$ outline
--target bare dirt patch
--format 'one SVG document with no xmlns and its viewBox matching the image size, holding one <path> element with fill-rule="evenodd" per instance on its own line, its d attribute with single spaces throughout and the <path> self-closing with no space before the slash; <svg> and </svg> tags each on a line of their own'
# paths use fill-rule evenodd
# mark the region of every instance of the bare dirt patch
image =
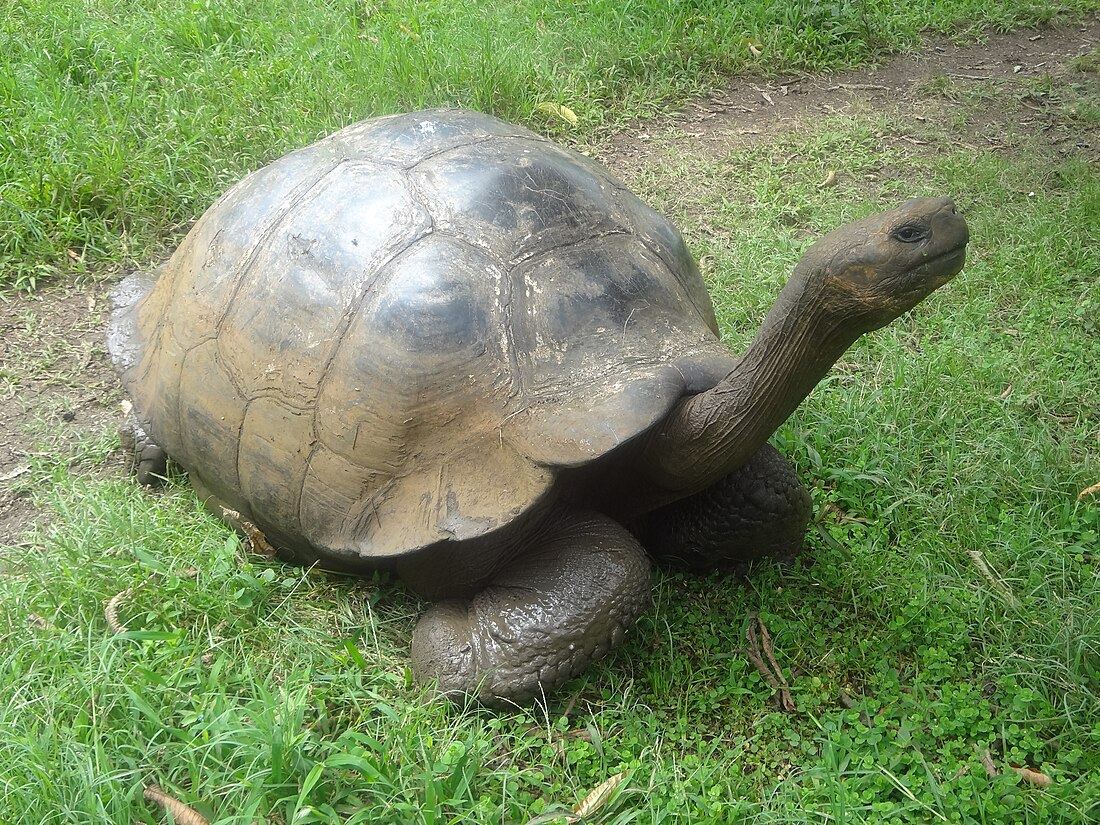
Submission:
<svg viewBox="0 0 1100 825">
<path fill-rule="evenodd" d="M 0 545 L 15 543 L 40 517 L 34 504 L 31 466 L 36 460 L 63 457 L 78 465 L 83 463 L 81 444 L 101 436 L 115 425 L 120 394 L 105 354 L 104 331 L 109 308 L 108 283 L 90 283 L 45 288 L 34 294 L 12 293 L 0 296 Z"/>
<path fill-rule="evenodd" d="M 1100 17 L 1081 25 L 992 36 L 980 46 L 958 47 L 946 41 L 930 41 L 920 53 L 892 59 L 876 68 L 824 77 L 736 78 L 720 93 L 692 103 L 673 116 L 645 123 L 613 136 L 591 151 L 629 183 L 659 174 L 671 153 L 709 163 L 736 149 L 763 143 L 829 116 L 884 114 L 900 125 L 882 140 L 931 150 L 923 136 L 932 122 L 941 141 L 945 122 L 956 144 L 975 149 L 1009 151 L 1025 142 L 1042 142 L 1050 152 L 1100 163 L 1100 113 L 1087 108 L 1100 98 Z M 105 354 L 104 332 L 109 306 L 109 283 L 88 282 L 42 289 L 34 295 L 0 294 L 0 545 L 15 544 L 43 515 L 33 503 L 32 466 L 37 459 L 59 456 L 86 472 L 124 473 L 126 462 L 121 455 L 105 467 L 86 457 L 81 445 L 108 437 L 119 421 L 119 392 Z"/>
<path fill-rule="evenodd" d="M 919 53 L 896 57 L 874 68 L 826 76 L 735 79 L 727 88 L 708 98 L 690 103 L 678 113 L 617 134 L 592 152 L 627 180 L 657 168 L 670 150 L 706 161 L 717 160 L 737 148 L 766 142 L 781 133 L 795 132 L 826 117 L 886 115 L 909 123 L 911 145 L 919 145 L 927 122 L 951 123 L 958 144 L 975 148 L 1009 148 L 1022 136 L 1045 140 L 1065 154 L 1076 154 L 1100 162 L 1100 135 L 1097 124 L 1067 124 L 1065 107 L 1072 106 L 1076 86 L 1097 87 L 1098 75 L 1094 57 L 1091 71 L 1083 71 L 1072 64 L 1100 48 L 1100 17 L 1083 24 L 990 36 L 983 45 L 959 47 L 945 40 L 929 40 Z"/>
</svg>

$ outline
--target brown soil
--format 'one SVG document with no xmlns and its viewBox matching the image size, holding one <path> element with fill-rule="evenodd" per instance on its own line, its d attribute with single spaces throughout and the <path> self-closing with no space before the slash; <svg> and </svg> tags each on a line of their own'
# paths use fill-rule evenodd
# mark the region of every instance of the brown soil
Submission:
<svg viewBox="0 0 1100 825">
<path fill-rule="evenodd" d="M 878 67 L 826 76 L 775 78 L 737 78 L 724 91 L 690 104 L 674 115 L 616 135 L 593 152 L 623 178 L 658 168 L 671 145 L 679 155 L 714 161 L 743 146 L 763 143 L 779 133 L 798 132 L 804 125 L 828 117 L 882 114 L 910 127 L 908 131 L 920 135 L 929 121 L 955 124 L 957 144 L 977 149 L 1010 148 L 1015 140 L 1038 136 L 1058 146 L 1064 153 L 1100 160 L 1100 133 L 1066 128 L 1059 106 L 1068 87 L 1078 82 L 1096 87 L 1096 65 L 1088 73 L 1071 70 L 1070 60 L 1100 48 L 1100 17 L 1086 23 L 1057 29 L 1028 30 L 993 36 L 980 46 L 957 47 L 946 41 L 929 41 L 919 53 L 892 58 Z M 919 147 L 919 137 L 902 141 Z"/>
<path fill-rule="evenodd" d="M 106 434 L 119 420 L 118 406 L 121 396 L 105 355 L 104 330 L 109 307 L 108 284 L 90 283 L 45 288 L 33 295 L 19 293 L 0 296 L 0 545 L 14 543 L 35 523 L 38 513 L 33 501 L 30 466 L 36 458 L 57 455 L 71 456 L 74 467 L 82 464 L 79 442 Z"/>
<path fill-rule="evenodd" d="M 976 149 L 1010 149 L 1021 141 L 1043 140 L 1053 151 L 1100 163 L 1100 137 L 1095 126 L 1067 126 L 1064 91 L 1083 84 L 1098 92 L 1098 71 L 1074 72 L 1068 65 L 1072 58 L 1100 48 L 1100 17 L 1083 25 L 991 36 L 983 45 L 960 48 L 945 42 L 929 42 L 920 53 L 893 59 L 876 68 L 824 77 L 736 78 L 723 92 L 687 105 L 681 112 L 619 133 L 592 151 L 628 182 L 659 174 L 670 153 L 715 161 L 734 149 L 762 142 L 825 116 L 883 114 L 901 124 L 889 140 L 920 146 L 926 123 L 951 123 L 956 143 Z M 42 289 L 35 294 L 0 294 L 0 545 L 15 543 L 43 517 L 34 502 L 32 462 L 42 455 L 72 455 L 71 465 L 82 467 L 80 442 L 108 436 L 120 420 L 120 395 L 106 358 L 103 336 L 109 305 L 109 284 L 90 282 Z M 89 464 L 83 471 L 123 474 L 126 461 L 120 456 L 106 468 Z"/>
</svg>

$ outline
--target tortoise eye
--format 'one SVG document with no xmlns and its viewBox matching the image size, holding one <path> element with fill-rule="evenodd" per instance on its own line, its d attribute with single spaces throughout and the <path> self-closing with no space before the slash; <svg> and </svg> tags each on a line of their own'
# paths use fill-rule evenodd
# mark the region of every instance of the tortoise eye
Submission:
<svg viewBox="0 0 1100 825">
<path fill-rule="evenodd" d="M 923 240 L 927 237 L 927 233 L 923 228 L 913 225 L 904 225 L 891 232 L 892 237 L 904 243 L 913 243 Z"/>
</svg>

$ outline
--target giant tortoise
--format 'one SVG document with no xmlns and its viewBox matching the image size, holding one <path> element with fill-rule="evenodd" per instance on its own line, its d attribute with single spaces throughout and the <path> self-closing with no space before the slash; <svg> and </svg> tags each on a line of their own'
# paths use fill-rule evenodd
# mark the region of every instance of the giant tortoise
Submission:
<svg viewBox="0 0 1100 825">
<path fill-rule="evenodd" d="M 917 199 L 836 230 L 809 247 L 743 355 L 733 356 L 720 342 L 711 299 L 680 233 L 590 158 L 479 112 L 440 110 L 370 120 L 344 129 L 248 176 L 212 205 L 157 274 L 134 273 L 117 288 L 109 347 L 132 405 L 142 481 L 162 473 L 165 453 L 184 468 L 202 499 L 256 524 L 286 560 L 354 573 L 390 569 L 433 604 L 413 632 L 411 659 L 418 680 L 489 703 L 522 702 L 558 686 L 619 643 L 648 601 L 651 558 L 700 570 L 738 570 L 760 556 L 787 558 L 801 547 L 810 511 L 809 495 L 768 439 L 855 339 L 903 314 L 961 270 L 969 233 L 951 199 Z"/>
</svg>

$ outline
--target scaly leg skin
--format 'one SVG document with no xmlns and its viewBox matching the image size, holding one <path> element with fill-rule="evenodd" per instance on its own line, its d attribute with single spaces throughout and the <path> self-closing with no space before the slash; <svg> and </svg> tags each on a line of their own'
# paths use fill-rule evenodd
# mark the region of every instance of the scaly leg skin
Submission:
<svg viewBox="0 0 1100 825">
<path fill-rule="evenodd" d="M 650 562 L 639 542 L 621 525 L 597 513 L 568 513 L 551 516 L 539 533 L 529 538 L 523 552 L 493 577 L 487 587 L 468 601 L 453 599 L 436 604 L 422 617 L 413 635 L 411 655 L 414 674 L 420 683 L 436 683 L 439 692 L 455 700 L 472 695 L 484 704 L 497 707 L 530 703 L 532 699 L 555 689 L 620 644 L 649 600 Z"/>
<path fill-rule="evenodd" d="M 753 562 L 765 557 L 784 562 L 791 560 L 801 551 L 812 508 L 812 499 L 787 460 L 770 445 L 765 445 L 747 464 L 699 493 L 655 511 L 649 515 L 644 534 L 646 547 L 659 562 L 699 572 L 717 571 L 742 575 Z"/>
<path fill-rule="evenodd" d="M 153 486 L 160 484 L 166 476 L 167 453 L 153 442 L 132 412 L 120 428 L 120 437 L 123 447 L 131 452 L 136 480 L 142 485 Z"/>
</svg>

